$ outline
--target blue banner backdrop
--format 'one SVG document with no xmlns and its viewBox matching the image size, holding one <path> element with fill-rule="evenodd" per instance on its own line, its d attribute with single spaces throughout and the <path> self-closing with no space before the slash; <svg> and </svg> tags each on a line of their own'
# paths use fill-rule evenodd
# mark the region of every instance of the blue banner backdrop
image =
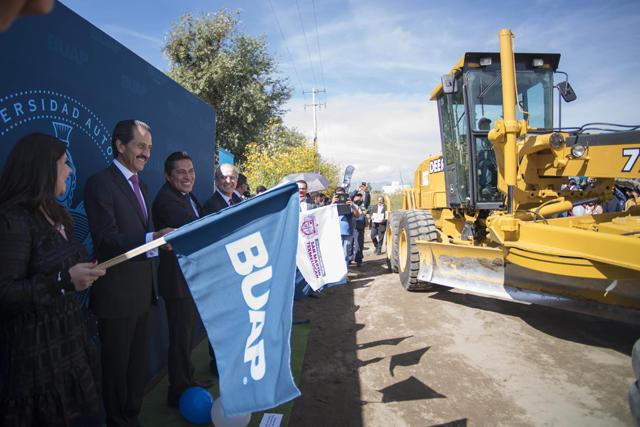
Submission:
<svg viewBox="0 0 640 427">
<path fill-rule="evenodd" d="M 212 192 L 216 112 L 203 101 L 187 91 L 161 72 L 58 1 L 51 15 L 20 18 L 7 33 L 0 33 L 0 50 L 2 57 L 0 80 L 0 164 L 4 166 L 4 159 L 16 141 L 29 132 L 40 131 L 56 136 L 67 144 L 67 153 L 72 165 L 72 173 L 67 183 L 67 193 L 59 199 L 70 211 L 74 219 L 76 234 L 88 249 L 92 249 L 82 198 L 86 179 L 112 162 L 111 134 L 116 121 L 132 118 L 139 119 L 151 125 L 153 137 L 153 150 L 151 158 L 141 175 L 153 197 L 163 183 L 163 162 L 170 152 L 185 150 L 192 156 L 198 177 L 194 191 L 201 200 L 206 200 Z M 167 331 L 164 307 L 158 306 L 152 312 L 153 331 L 149 378 L 166 366 Z"/>
</svg>

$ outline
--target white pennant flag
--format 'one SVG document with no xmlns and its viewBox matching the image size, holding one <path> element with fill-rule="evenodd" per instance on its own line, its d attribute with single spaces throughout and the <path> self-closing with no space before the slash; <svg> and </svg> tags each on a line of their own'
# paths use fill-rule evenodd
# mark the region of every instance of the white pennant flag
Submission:
<svg viewBox="0 0 640 427">
<path fill-rule="evenodd" d="M 315 291 L 325 285 L 338 282 L 347 274 L 347 268 L 343 252 L 342 245 L 339 220 L 336 205 L 329 205 L 300 213 L 298 234 L 299 234 L 296 259 L 298 268 L 309 285 Z"/>
</svg>

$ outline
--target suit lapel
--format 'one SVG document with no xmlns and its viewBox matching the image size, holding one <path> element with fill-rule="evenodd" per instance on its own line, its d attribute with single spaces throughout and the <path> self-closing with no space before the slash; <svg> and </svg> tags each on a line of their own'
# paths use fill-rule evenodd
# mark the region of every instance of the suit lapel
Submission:
<svg viewBox="0 0 640 427">
<path fill-rule="evenodd" d="M 172 197 L 178 199 L 181 204 L 189 213 L 192 219 L 197 219 L 197 217 L 201 215 L 202 210 L 198 202 L 193 193 L 189 193 L 189 199 L 185 198 L 182 193 L 167 183 L 165 183 L 166 190 L 170 193 Z M 195 204 L 198 211 L 198 216 L 195 213 L 192 205 L 190 200 L 194 201 Z"/>
<path fill-rule="evenodd" d="M 215 193 L 217 207 L 217 211 L 219 211 L 227 207 L 228 205 L 224 198 L 222 196 L 217 190 Z"/>
<path fill-rule="evenodd" d="M 189 193 L 189 200 L 188 202 L 185 198 L 185 204 L 187 208 L 192 215 L 194 219 L 196 219 L 201 216 L 202 216 L 202 208 L 199 203 L 194 194 L 193 193 Z M 195 214 L 194 209 L 194 204 L 195 206 L 195 210 L 197 211 L 197 215 Z"/>
<path fill-rule="evenodd" d="M 201 205 L 193 193 L 190 193 L 191 198 L 196 206 L 197 212 L 198 210 L 198 215 L 201 216 L 203 215 L 203 209 Z"/>
<path fill-rule="evenodd" d="M 231 198 L 233 201 L 233 203 L 234 205 L 239 203 L 243 201 L 242 200 L 239 196 L 237 196 L 235 192 L 233 192 Z"/>
<path fill-rule="evenodd" d="M 129 201 L 133 210 L 136 214 L 144 228 L 147 229 L 147 224 L 141 210 L 137 199 L 132 188 L 120 170 L 116 166 L 112 164 L 110 170 L 114 181 L 116 185 L 122 192 Z M 146 186 L 141 185 L 141 191 L 145 200 L 145 204 L 149 206 L 146 195 Z M 150 213 L 148 208 L 147 211 Z"/>
</svg>

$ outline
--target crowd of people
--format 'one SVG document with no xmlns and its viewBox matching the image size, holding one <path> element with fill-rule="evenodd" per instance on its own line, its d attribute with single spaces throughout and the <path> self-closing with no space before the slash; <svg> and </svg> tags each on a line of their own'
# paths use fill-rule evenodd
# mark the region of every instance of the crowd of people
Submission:
<svg viewBox="0 0 640 427">
<path fill-rule="evenodd" d="M 164 161 L 164 183 L 153 200 L 140 176 L 151 156 L 153 141 L 151 127 L 139 120 L 122 120 L 114 127 L 111 141 L 114 157 L 111 165 L 91 176 L 86 182 L 84 200 L 94 251 L 92 261 L 85 248 L 74 236 L 71 216 L 55 197 L 65 193 L 69 169 L 65 143 L 48 134 L 32 133 L 20 139 L 8 155 L 0 179 L 0 354 L 0 410 L 3 426 L 68 425 L 80 416 L 98 414 L 102 403 L 108 426 L 137 426 L 145 389 L 150 339 L 150 311 L 161 296 L 164 300 L 169 329 L 167 405 L 176 406 L 183 391 L 195 385 L 209 388 L 211 380 L 195 380 L 190 359 L 198 313 L 176 258 L 170 247 L 162 247 L 106 269 L 98 264 L 156 239 L 202 216 L 234 205 L 251 196 L 247 180 L 233 164 L 222 164 L 215 171 L 215 192 L 202 204 L 193 193 L 196 175 L 192 159 L 187 152 L 173 152 Z M 349 195 L 339 186 L 330 201 L 344 207 L 340 220 L 345 262 L 361 264 L 365 229 L 370 195 L 365 183 Z M 86 314 L 74 294 L 91 287 L 90 309 L 97 319 L 99 346 L 89 339 Z M 379 253 L 384 235 L 384 203 L 381 197 L 372 212 L 372 239 Z M 327 202 L 324 197 L 318 205 L 306 192 L 306 182 L 298 181 L 302 209 L 312 209 Z M 210 346 L 212 375 L 217 375 L 214 349 Z"/>
<path fill-rule="evenodd" d="M 215 191 L 202 205 L 193 193 L 196 176 L 192 158 L 182 151 L 172 153 L 164 161 L 165 182 L 153 200 L 140 176 L 151 156 L 153 141 L 151 128 L 140 120 L 123 120 L 116 124 L 112 135 L 113 163 L 86 180 L 84 200 L 96 260 L 92 261 L 84 246 L 75 239 L 70 214 L 55 199 L 65 192 L 69 169 L 65 143 L 48 134 L 32 133 L 18 140 L 7 157 L 0 179 L 0 357 L 0 410 L 3 426 L 42 425 L 66 425 L 79 416 L 98 412 L 102 401 L 108 426 L 137 425 L 145 389 L 150 337 L 150 310 L 160 297 L 164 298 L 169 330 L 167 404 L 176 407 L 182 392 L 195 385 L 209 387 L 212 381 L 194 379 L 191 356 L 198 313 L 176 258 L 170 247 L 162 247 L 105 270 L 98 264 L 160 237 L 204 215 L 217 212 L 252 197 L 247 179 L 233 164 L 221 164 L 215 171 Z M 337 205 L 345 264 L 362 266 L 365 233 L 368 226 L 376 254 L 381 254 L 386 226 L 384 197 L 378 197 L 375 205 L 371 205 L 371 193 L 364 181 L 352 193 L 338 186 L 330 198 L 321 193 L 309 194 L 306 181 L 298 180 L 301 212 L 329 204 Z M 616 196 L 606 208 L 594 201 L 574 207 L 572 215 L 595 214 L 607 209 L 623 210 L 639 203 L 637 187 L 616 185 Z M 73 294 L 91 287 L 90 309 L 97 319 L 100 342 L 99 351 L 88 337 L 86 315 Z M 581 188 L 575 179 L 567 184 L 569 191 L 598 186 L 596 179 L 587 179 Z M 211 373 L 217 375 L 215 349 L 209 344 Z M 257 193 L 267 190 L 259 185 Z"/>
<path fill-rule="evenodd" d="M 65 425 L 81 415 L 96 414 L 102 398 L 108 426 L 137 425 L 146 383 L 150 333 L 149 311 L 160 295 L 164 298 L 169 328 L 168 368 L 170 384 L 166 403 L 175 407 L 182 392 L 193 385 L 211 385 L 194 380 L 190 358 L 197 312 L 175 257 L 169 249 L 154 250 L 106 270 L 90 259 L 83 245 L 75 239 L 70 215 L 55 199 L 66 191 L 66 180 L 70 173 L 64 143 L 50 135 L 33 133 L 19 140 L 8 155 L 0 180 L 0 362 L 0 410 L 3 426 Z M 239 175 L 235 165 L 224 164 L 216 169 L 216 192 L 202 206 L 192 192 L 196 176 L 192 160 L 186 152 L 173 152 L 164 162 L 165 183 L 153 200 L 139 176 L 150 158 L 152 149 L 152 130 L 140 120 L 123 120 L 115 126 L 112 137 L 113 163 L 89 178 L 86 184 L 84 201 L 96 259 L 102 262 L 159 237 L 205 214 L 215 212 L 243 200 L 236 192 Z M 101 357 L 97 357 L 97 348 L 88 338 L 85 315 L 73 293 L 92 287 L 90 309 L 97 318 Z M 214 353 L 211 348 L 211 370 L 217 375 Z"/>
<path fill-rule="evenodd" d="M 347 266 L 353 263 L 358 267 L 362 266 L 366 226 L 370 227 L 371 239 L 375 247 L 375 254 L 381 254 L 386 227 L 385 206 L 383 196 L 378 197 L 376 206 L 372 207 L 370 190 L 367 182 L 362 182 L 357 189 L 349 193 L 342 187 L 336 187 L 331 198 L 321 192 L 307 193 L 307 183 L 303 181 L 298 181 L 301 205 L 303 210 L 311 209 L 332 204 L 338 205 L 338 211 L 340 222 L 340 231 L 344 255 Z"/>
<path fill-rule="evenodd" d="M 640 184 L 631 181 L 617 180 L 613 187 L 613 196 L 607 200 L 591 199 L 587 199 L 575 205 L 566 215 L 573 216 L 594 215 L 603 213 L 614 212 L 619 212 L 627 210 L 634 206 L 640 205 Z M 591 177 L 578 177 L 570 177 L 567 184 L 562 185 L 561 190 L 578 191 L 585 191 L 595 189 L 598 184 L 597 178 Z"/>
</svg>

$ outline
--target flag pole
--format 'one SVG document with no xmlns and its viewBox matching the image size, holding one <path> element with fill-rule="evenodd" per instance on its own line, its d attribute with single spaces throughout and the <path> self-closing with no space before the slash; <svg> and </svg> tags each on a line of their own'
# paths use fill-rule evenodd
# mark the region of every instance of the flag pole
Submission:
<svg viewBox="0 0 640 427">
<path fill-rule="evenodd" d="M 166 244 L 167 243 L 163 236 L 159 238 L 130 250 L 122 254 L 97 265 L 97 268 L 107 269 L 123 262 L 127 260 L 131 259 L 144 253 L 157 248 Z"/>
</svg>

